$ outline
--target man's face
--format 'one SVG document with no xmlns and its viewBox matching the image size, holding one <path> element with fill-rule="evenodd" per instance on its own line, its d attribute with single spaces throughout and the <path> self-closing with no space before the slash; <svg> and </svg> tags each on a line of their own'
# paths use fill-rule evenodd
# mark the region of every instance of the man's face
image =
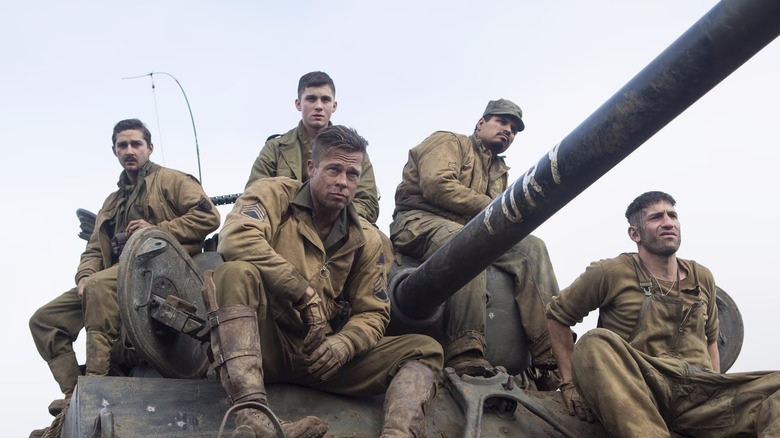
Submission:
<svg viewBox="0 0 780 438">
<path fill-rule="evenodd" d="M 148 143 L 144 140 L 143 135 L 140 130 L 125 130 L 117 134 L 115 143 L 112 149 L 120 164 L 128 173 L 137 173 L 148 161 L 153 149 L 153 145 Z"/>
<path fill-rule="evenodd" d="M 364 155 L 360 152 L 350 152 L 334 148 L 315 166 L 312 160 L 308 160 L 308 170 L 310 177 L 310 186 L 315 212 L 330 214 L 338 213 L 350 203 L 354 197 L 361 174 Z"/>
<path fill-rule="evenodd" d="M 632 239 L 636 241 L 638 245 L 644 247 L 649 253 L 662 256 L 670 256 L 676 253 L 680 246 L 681 242 L 681 234 L 678 216 L 673 206 L 667 202 L 662 201 L 644 209 L 640 227 L 634 227 L 636 232 L 632 234 Z"/>
<path fill-rule="evenodd" d="M 517 123 L 510 117 L 503 115 L 493 115 L 488 121 L 481 117 L 476 128 L 476 134 L 482 141 L 484 146 L 491 150 L 495 154 L 505 151 L 512 143 L 518 130 Z"/>
<path fill-rule="evenodd" d="M 337 106 L 333 92 L 329 85 L 317 87 L 306 87 L 301 95 L 300 99 L 296 99 L 295 104 L 297 109 L 302 112 L 302 120 L 305 127 L 311 130 L 318 131 L 327 126 L 332 114 L 336 110 Z"/>
</svg>

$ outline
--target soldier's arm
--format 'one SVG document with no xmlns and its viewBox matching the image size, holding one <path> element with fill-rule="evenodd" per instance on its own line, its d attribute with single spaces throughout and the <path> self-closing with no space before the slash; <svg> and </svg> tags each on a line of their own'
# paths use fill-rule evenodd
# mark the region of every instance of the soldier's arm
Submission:
<svg viewBox="0 0 780 438">
<path fill-rule="evenodd" d="M 245 186 L 245 189 L 255 181 L 259 179 L 267 178 L 277 176 L 277 149 L 271 139 L 264 144 L 264 145 L 254 163 L 251 170 L 249 178 Z"/>
<path fill-rule="evenodd" d="M 211 232 L 215 231 L 220 225 L 220 215 L 213 203 L 203 190 L 199 182 L 193 176 L 173 171 L 159 183 L 168 185 L 162 188 L 168 202 L 172 204 L 176 211 L 183 212 L 179 217 L 168 221 L 161 221 L 156 225 L 169 232 L 183 245 L 190 245 L 199 246 Z"/>
<path fill-rule="evenodd" d="M 376 223 L 379 216 L 378 191 L 377 192 L 376 181 L 372 165 L 367 155 L 363 166 L 362 173 L 353 202 L 357 212 L 360 216 L 372 223 Z"/>
</svg>

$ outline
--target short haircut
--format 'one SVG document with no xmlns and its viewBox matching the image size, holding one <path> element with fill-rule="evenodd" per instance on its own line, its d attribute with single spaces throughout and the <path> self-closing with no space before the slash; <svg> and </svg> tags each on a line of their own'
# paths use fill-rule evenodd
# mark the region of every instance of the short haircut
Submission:
<svg viewBox="0 0 780 438">
<path fill-rule="evenodd" d="M 121 132 L 127 130 L 137 130 L 141 132 L 148 146 L 152 144 L 151 139 L 151 134 L 147 127 L 138 119 L 126 119 L 122 120 L 116 124 L 113 130 L 112 139 L 112 146 L 116 145 L 116 136 Z"/>
<path fill-rule="evenodd" d="M 353 129 L 342 125 L 334 125 L 326 128 L 317 134 L 313 142 L 312 149 L 312 160 L 316 166 L 323 158 L 327 157 L 332 149 L 340 149 L 349 152 L 359 152 L 363 154 L 363 159 L 365 159 L 368 142 Z"/>
<path fill-rule="evenodd" d="M 658 191 L 649 191 L 639 196 L 631 202 L 625 213 L 626 218 L 631 226 L 640 226 L 642 217 L 643 210 L 648 207 L 660 202 L 666 202 L 675 207 L 676 202 L 672 196 L 664 192 Z"/>
<path fill-rule="evenodd" d="M 319 87 L 327 85 L 331 88 L 334 98 L 336 93 L 334 83 L 328 74 L 321 71 L 314 71 L 303 75 L 300 79 L 298 85 L 298 99 L 300 99 L 306 87 Z"/>
</svg>

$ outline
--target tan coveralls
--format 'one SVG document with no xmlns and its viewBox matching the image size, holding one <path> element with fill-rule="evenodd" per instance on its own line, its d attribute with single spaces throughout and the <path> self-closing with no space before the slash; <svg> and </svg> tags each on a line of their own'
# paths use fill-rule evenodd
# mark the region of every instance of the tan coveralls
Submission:
<svg viewBox="0 0 780 438">
<path fill-rule="evenodd" d="M 713 372 L 706 346 L 717 341 L 718 321 L 714 281 L 709 269 L 678 257 L 679 266 L 688 273 L 677 291 L 668 293 L 671 283 L 648 278 L 630 253 L 618 257 L 594 263 L 548 306 L 548 317 L 570 326 L 579 321 L 591 310 L 600 308 L 600 327 L 585 334 L 577 343 L 571 358 L 574 383 L 608 432 L 615 437 L 670 437 L 669 429 L 693 437 L 780 436 L 780 372 L 760 372 L 721 374 Z"/>
<path fill-rule="evenodd" d="M 304 182 L 309 180 L 307 163 L 311 156 L 313 138 L 310 138 L 301 121 L 298 126 L 281 136 L 268 138 L 253 166 L 246 187 L 258 179 L 281 176 L 292 178 Z M 373 168 L 367 153 L 353 203 L 359 215 L 365 218 L 371 223 L 375 223 L 379 215 L 378 193 Z"/>
<path fill-rule="evenodd" d="M 400 366 L 407 361 L 419 361 L 438 373 L 442 368 L 442 350 L 435 340 L 423 335 L 383 336 L 390 314 L 385 264 L 389 263 L 376 228 L 358 216 L 352 206 L 346 208 L 328 236 L 320 236 L 313 222 L 309 184 L 280 177 L 260 180 L 250 185 L 236 203 L 220 233 L 219 250 L 226 262 L 217 269 L 214 276 L 220 306 L 247 305 L 257 309 L 265 383 L 291 382 L 341 394 L 364 395 L 383 392 Z M 301 349 L 307 329 L 292 304 L 302 298 L 307 286 L 311 286 L 323 301 L 323 310 L 333 329 L 344 302 L 349 303 L 348 319 L 339 333 L 347 337 L 355 347 L 355 358 L 346 364 L 330 379 L 323 382 L 307 373 Z"/>
<path fill-rule="evenodd" d="M 148 162 L 144 167 L 147 172 L 144 197 L 139 202 L 146 221 L 164 229 L 172 234 L 191 255 L 200 252 L 206 236 L 219 227 L 220 215 L 197 181 L 192 176 Z M 113 255 L 110 242 L 119 227 L 114 224 L 117 210 L 126 202 L 130 192 L 121 189 L 108 196 L 97 216 L 94 231 L 82 255 L 75 279 L 77 284 L 83 277 L 88 277 L 84 289 L 84 299 L 93 298 L 85 307 L 87 313 L 87 330 L 94 329 L 104 330 L 115 338 L 119 335 L 119 314 L 116 295 L 117 260 Z M 53 373 L 64 394 L 70 395 L 76 383 L 74 376 L 66 371 L 78 368 L 72 344 L 85 324 L 85 318 L 82 312 L 82 300 L 78 297 L 77 288 L 73 288 L 39 309 L 30 319 L 30 327 L 35 344 L 42 357 L 49 363 Z M 122 171 L 119 184 L 120 188 L 128 183 L 126 175 Z M 131 206 L 123 205 L 129 210 Z"/>
<path fill-rule="evenodd" d="M 392 241 L 397 251 L 413 257 L 424 259 L 429 257 L 508 187 L 508 169 L 502 156 L 496 156 L 483 146 L 476 135 L 467 136 L 440 131 L 433 134 L 409 152 L 409 159 L 403 170 L 403 180 L 396 190 L 396 208 L 390 228 Z M 544 241 L 529 235 L 492 264 L 511 275 L 514 282 L 515 299 L 519 308 L 523 327 L 528 339 L 534 365 L 548 367 L 554 365 L 544 311 L 549 299 L 558 293 L 557 282 Z M 485 351 L 486 300 L 484 271 L 449 299 L 445 306 L 445 328 L 448 338 L 445 348 L 445 361 L 472 350 Z"/>
</svg>

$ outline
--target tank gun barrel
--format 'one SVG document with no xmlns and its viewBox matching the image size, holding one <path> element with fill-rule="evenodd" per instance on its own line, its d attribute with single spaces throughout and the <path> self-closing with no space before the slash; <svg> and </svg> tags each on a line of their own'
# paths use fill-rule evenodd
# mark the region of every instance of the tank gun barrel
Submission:
<svg viewBox="0 0 780 438">
<path fill-rule="evenodd" d="M 431 316 L 443 302 L 503 254 L 626 157 L 780 34 L 780 0 L 722 0 L 518 179 L 449 241 L 418 268 L 396 283 L 397 287 L 390 291 L 395 306 L 405 315 L 421 319 Z"/>
</svg>

